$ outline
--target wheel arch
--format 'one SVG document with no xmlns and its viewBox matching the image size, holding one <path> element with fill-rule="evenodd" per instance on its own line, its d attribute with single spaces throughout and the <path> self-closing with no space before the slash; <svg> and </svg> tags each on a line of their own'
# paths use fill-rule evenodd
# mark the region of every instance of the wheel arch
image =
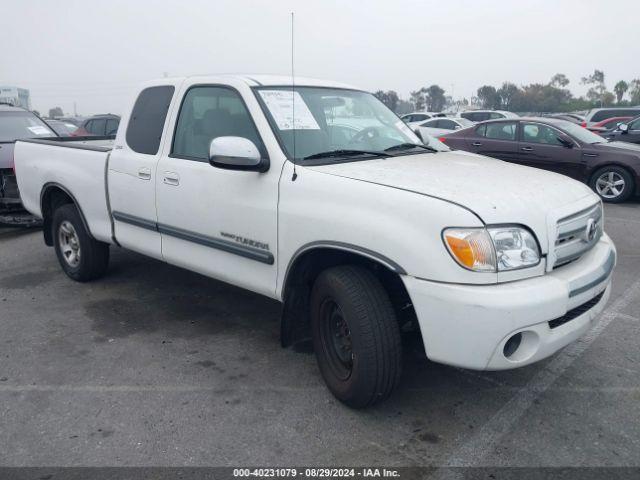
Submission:
<svg viewBox="0 0 640 480">
<path fill-rule="evenodd" d="M 73 204 L 77 209 L 79 213 L 85 229 L 90 238 L 94 239 L 82 210 L 74 195 L 64 186 L 55 182 L 49 182 L 43 186 L 40 197 L 40 205 L 43 221 L 43 233 L 46 246 L 53 246 L 53 238 L 51 226 L 54 212 L 59 206 L 67 204 Z"/>
<path fill-rule="evenodd" d="M 309 302 L 311 290 L 318 275 L 325 269 L 340 265 L 357 265 L 372 271 L 381 282 L 388 294 L 401 324 L 415 320 L 415 313 L 408 293 L 401 278 L 406 272 L 399 264 L 383 255 L 368 249 L 345 243 L 329 241 L 318 241 L 302 246 L 291 258 L 284 277 L 281 296 L 284 306 L 282 311 L 281 328 L 281 345 L 286 347 L 308 339 L 310 335 L 309 324 Z"/>
</svg>

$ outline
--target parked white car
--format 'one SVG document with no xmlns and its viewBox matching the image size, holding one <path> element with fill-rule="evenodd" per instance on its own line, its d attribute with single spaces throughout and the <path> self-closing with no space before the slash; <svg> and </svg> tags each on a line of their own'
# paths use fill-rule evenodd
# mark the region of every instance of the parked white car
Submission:
<svg viewBox="0 0 640 480">
<path fill-rule="evenodd" d="M 488 120 L 496 119 L 509 118 L 519 118 L 519 116 L 513 112 L 497 110 L 471 110 L 460 113 L 460 117 L 467 119 L 474 122 L 480 122 Z"/>
<path fill-rule="evenodd" d="M 443 117 L 447 115 L 440 112 L 430 112 L 424 111 L 422 112 L 414 112 L 401 116 L 401 118 L 410 128 L 414 129 L 418 125 L 423 122 L 432 118 Z"/>
<path fill-rule="evenodd" d="M 401 328 L 415 327 L 412 335 L 421 335 L 427 355 L 433 361 L 476 370 L 513 369 L 545 358 L 585 334 L 609 298 L 617 250 L 604 231 L 601 200 L 585 185 L 561 175 L 464 152 L 432 150 L 373 95 L 348 85 L 304 78 L 275 77 L 258 75 L 167 78 L 143 85 L 122 118 L 115 141 L 26 140 L 15 143 L 15 169 L 25 208 L 42 219 L 45 244 L 53 246 L 64 273 L 82 283 L 106 274 L 111 247 L 123 247 L 283 302 L 281 337 L 284 347 L 311 337 L 322 376 L 334 396 L 352 407 L 365 407 L 388 397 L 401 379 L 402 362 Z"/>
<path fill-rule="evenodd" d="M 414 127 L 414 131 L 422 138 L 428 135 L 438 137 L 454 131 L 470 127 L 476 123 L 461 117 L 447 117 L 445 118 L 434 118 L 420 124 L 416 127 Z"/>
</svg>

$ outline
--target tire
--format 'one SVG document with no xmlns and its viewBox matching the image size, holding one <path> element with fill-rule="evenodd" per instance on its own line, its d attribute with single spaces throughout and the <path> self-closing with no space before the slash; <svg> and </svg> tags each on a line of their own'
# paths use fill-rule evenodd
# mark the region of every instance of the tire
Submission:
<svg viewBox="0 0 640 480">
<path fill-rule="evenodd" d="M 625 201 L 633 194 L 635 187 L 633 178 L 629 172 L 624 168 L 612 165 L 604 167 L 596 171 L 591 178 L 589 185 L 601 198 L 604 202 L 615 203 L 620 203 Z"/>
<path fill-rule="evenodd" d="M 311 325 L 314 348 L 320 371 L 329 389 L 338 400 L 353 408 L 365 408 L 386 399 L 399 383 L 402 367 L 402 351 L 399 327 L 389 296 L 380 282 L 370 271 L 356 266 L 341 266 L 328 269 L 321 273 L 314 284 L 311 295 Z"/>
<path fill-rule="evenodd" d="M 72 279 L 79 282 L 86 282 L 103 276 L 108 268 L 109 258 L 109 245 L 95 240 L 88 234 L 78 210 L 73 204 L 65 204 L 54 210 L 52 225 L 52 234 L 54 241 L 54 246 L 60 264 L 65 273 Z"/>
</svg>

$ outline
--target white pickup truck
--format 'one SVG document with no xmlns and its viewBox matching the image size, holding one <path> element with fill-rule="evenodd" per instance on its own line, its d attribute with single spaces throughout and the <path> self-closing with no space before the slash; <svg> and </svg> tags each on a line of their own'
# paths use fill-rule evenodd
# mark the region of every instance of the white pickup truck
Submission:
<svg viewBox="0 0 640 480">
<path fill-rule="evenodd" d="M 64 272 L 75 281 L 91 281 L 107 272 L 110 245 L 123 247 L 283 301 L 281 338 L 284 347 L 311 337 L 323 378 L 335 397 L 353 407 L 365 407 L 387 397 L 400 380 L 402 361 L 401 331 L 421 336 L 429 360 L 475 370 L 499 370 L 523 366 L 547 357 L 585 333 L 608 300 L 617 250 L 603 230 L 603 213 L 600 199 L 585 185 L 560 175 L 463 152 L 424 146 L 402 121 L 369 93 L 346 85 L 309 79 L 263 76 L 209 76 L 159 80 L 143 85 L 132 100 L 113 141 L 26 140 L 17 142 L 14 161 L 24 206 L 44 221 L 45 244 L 54 247 Z"/>
</svg>

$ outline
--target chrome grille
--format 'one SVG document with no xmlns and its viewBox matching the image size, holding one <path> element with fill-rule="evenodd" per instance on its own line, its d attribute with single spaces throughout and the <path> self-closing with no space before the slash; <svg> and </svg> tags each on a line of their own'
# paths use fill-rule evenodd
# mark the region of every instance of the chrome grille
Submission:
<svg viewBox="0 0 640 480">
<path fill-rule="evenodd" d="M 555 255 L 556 259 L 553 268 L 556 268 L 579 258 L 593 247 L 599 240 L 603 232 L 603 226 L 602 205 L 599 203 L 586 209 L 564 218 L 560 219 L 557 224 L 557 234 L 555 244 Z"/>
</svg>

